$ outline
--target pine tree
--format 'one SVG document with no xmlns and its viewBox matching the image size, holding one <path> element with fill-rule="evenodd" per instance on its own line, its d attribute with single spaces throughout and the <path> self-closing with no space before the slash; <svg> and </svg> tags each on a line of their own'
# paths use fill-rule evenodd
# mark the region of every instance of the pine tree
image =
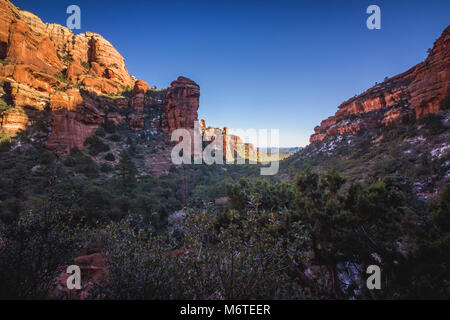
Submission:
<svg viewBox="0 0 450 320">
<path fill-rule="evenodd" d="M 117 166 L 118 176 L 122 185 L 125 186 L 129 186 L 135 183 L 136 181 L 136 176 L 137 170 L 135 165 L 133 161 L 127 151 L 123 150 L 119 155 L 119 163 Z"/>
</svg>

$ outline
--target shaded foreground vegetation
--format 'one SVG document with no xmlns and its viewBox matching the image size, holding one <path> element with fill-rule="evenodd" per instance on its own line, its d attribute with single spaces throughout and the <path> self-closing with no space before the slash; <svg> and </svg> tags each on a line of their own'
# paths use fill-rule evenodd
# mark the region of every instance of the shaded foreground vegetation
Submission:
<svg viewBox="0 0 450 320">
<path fill-rule="evenodd" d="M 61 158 L 43 148 L 48 130 L 47 118 L 43 117 L 15 139 L 0 137 L 0 298 L 52 298 L 55 280 L 83 249 L 103 253 L 110 272 L 88 292 L 91 298 L 106 299 L 363 299 L 449 298 L 450 230 L 450 186 L 442 186 L 448 168 L 447 155 L 433 156 L 432 146 L 444 142 L 448 126 L 441 117 L 431 116 L 423 120 L 406 119 L 398 126 L 332 141 L 311 145 L 281 163 L 279 175 L 261 178 L 258 165 L 203 165 L 172 167 L 168 175 L 159 178 L 143 174 L 138 168 L 142 143 L 137 136 L 119 128 L 105 128 L 88 140 L 84 150 L 73 149 L 68 157 Z M 368 290 L 366 269 L 370 264 L 381 267 L 382 290 Z M 433 177 L 425 188 L 441 190 L 440 195 L 426 202 L 417 198 L 416 181 L 425 181 L 429 177 Z M 149 142 L 148 149 L 162 148 L 166 142 L 156 136 Z M 426 141 L 419 140 L 420 148 L 411 143 L 420 135 L 428 137 Z"/>
<path fill-rule="evenodd" d="M 439 201 L 428 206 L 415 198 L 408 186 L 390 178 L 368 186 L 355 182 L 344 188 L 344 180 L 333 168 L 321 176 L 308 169 L 300 173 L 294 182 L 273 183 L 243 179 L 227 185 L 228 204 L 220 206 L 210 203 L 188 209 L 185 217 L 168 224 L 148 213 L 162 208 L 150 197 L 144 201 L 140 192 L 147 182 L 137 180 L 124 155 L 116 177 L 105 185 L 85 186 L 96 189 L 89 204 L 78 204 L 79 197 L 86 197 L 79 189 L 68 187 L 64 179 L 51 178 L 34 181 L 47 184 L 40 195 L 33 197 L 21 208 L 16 216 L 2 216 L 0 258 L 0 298 L 48 298 L 56 276 L 63 271 L 63 266 L 71 264 L 77 251 L 83 248 L 105 253 L 109 274 L 90 291 L 91 298 L 112 299 L 261 299 L 438 298 L 449 298 L 449 288 L 450 188 L 444 188 Z M 103 216 L 94 212 L 107 212 L 112 207 L 102 207 L 108 198 L 108 183 L 119 190 L 131 205 L 120 215 Z M 380 265 L 382 272 L 382 290 L 371 291 L 366 288 L 366 267 L 373 264 Z M 134 198 L 128 192 L 138 192 Z"/>
</svg>

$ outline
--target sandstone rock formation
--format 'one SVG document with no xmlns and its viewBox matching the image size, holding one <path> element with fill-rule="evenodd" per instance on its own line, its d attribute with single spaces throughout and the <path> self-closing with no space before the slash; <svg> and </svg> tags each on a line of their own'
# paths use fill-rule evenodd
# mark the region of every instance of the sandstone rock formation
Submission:
<svg viewBox="0 0 450 320">
<path fill-rule="evenodd" d="M 104 96 L 118 95 L 134 87 L 140 89 L 134 93 L 132 105 L 137 105 L 142 112 L 146 84 L 136 80 L 129 75 L 123 58 L 110 43 L 99 35 L 91 32 L 75 35 L 68 28 L 55 24 L 43 23 L 38 16 L 15 7 L 9 0 L 0 0 L 0 98 L 13 107 L 0 113 L 0 129 L 11 135 L 26 129 L 27 125 L 34 120 L 33 114 L 24 109 L 44 110 L 48 106 L 52 111 L 52 128 L 47 147 L 65 154 L 73 147 L 81 148 L 85 139 L 94 133 L 97 128 L 107 120 L 111 120 L 116 123 L 125 120 L 121 117 L 108 114 Z M 118 108 L 130 105 L 128 99 L 117 100 Z M 80 91 L 94 93 L 98 98 L 88 95 L 81 95 Z M 141 127 L 142 121 L 133 121 L 134 127 Z"/>
<path fill-rule="evenodd" d="M 99 35 L 91 32 L 75 35 L 67 28 L 58 24 L 44 23 L 34 14 L 17 8 L 9 0 L 0 0 L 0 97 L 4 106 L 6 100 L 11 107 L 0 113 L 0 129 L 13 136 L 24 129 L 34 121 L 34 113 L 29 110 L 41 111 L 47 108 L 51 109 L 51 131 L 47 143 L 47 148 L 64 155 L 69 153 L 72 148 L 83 148 L 85 140 L 108 122 L 118 125 L 125 123 L 135 131 L 145 130 L 146 123 L 154 123 L 145 119 L 151 114 L 158 123 L 159 129 L 168 134 L 179 128 L 193 129 L 198 117 L 197 111 L 199 106 L 200 86 L 193 81 L 180 75 L 167 90 L 150 89 L 147 83 L 129 75 L 123 58 L 111 44 Z M 226 153 L 237 149 L 234 137 L 226 135 L 223 147 Z M 206 125 L 202 132 L 208 136 L 216 132 L 206 132 Z M 217 134 L 222 134 L 222 130 L 218 130 Z"/>
<path fill-rule="evenodd" d="M 145 98 L 145 94 L 148 92 L 149 88 L 146 82 L 141 80 L 137 80 L 139 81 L 136 81 L 132 92 L 132 96 L 130 104 L 136 110 L 142 112 L 146 103 Z"/>
<path fill-rule="evenodd" d="M 230 134 L 228 126 L 223 128 L 223 129 L 211 127 L 206 127 L 206 121 L 202 119 L 199 125 L 199 129 L 202 136 L 203 141 L 216 141 L 217 137 L 221 137 L 222 141 L 221 147 L 226 161 L 232 162 L 239 158 L 243 158 L 248 159 L 254 161 L 258 159 L 258 150 L 253 144 L 249 143 L 245 143 L 242 138 L 236 135 Z M 243 138 L 249 138 L 248 136 Z"/>
<path fill-rule="evenodd" d="M 439 111 L 439 102 L 450 94 L 450 26 L 443 31 L 441 36 L 435 43 L 426 60 L 403 73 L 378 84 L 365 92 L 341 104 L 334 116 L 329 117 L 314 129 L 315 133 L 310 137 L 310 142 L 319 141 L 331 136 L 346 134 L 354 134 L 363 129 L 373 128 L 389 124 L 410 112 L 417 117 L 430 113 L 435 113 Z"/>
<path fill-rule="evenodd" d="M 164 132 L 169 133 L 178 128 L 194 128 L 194 123 L 198 118 L 198 114 L 197 112 L 199 105 L 200 87 L 193 81 L 187 78 L 180 76 L 178 79 L 172 82 L 170 87 L 167 92 L 166 97 L 166 104 L 165 113 L 161 120 L 161 127 Z"/>
</svg>

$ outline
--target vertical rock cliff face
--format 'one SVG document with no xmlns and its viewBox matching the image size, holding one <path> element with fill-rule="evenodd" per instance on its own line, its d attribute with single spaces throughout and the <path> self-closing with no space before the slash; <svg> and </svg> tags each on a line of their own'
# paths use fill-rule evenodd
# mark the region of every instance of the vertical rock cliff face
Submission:
<svg viewBox="0 0 450 320">
<path fill-rule="evenodd" d="M 54 24 L 44 24 L 36 15 L 18 8 L 8 1 L 0 0 L 0 82 L 3 88 L 2 100 L 10 106 L 1 112 L 0 117 L 1 129 L 11 135 L 26 129 L 27 125 L 34 120 L 31 113 L 25 110 L 30 108 L 40 110 L 49 107 L 54 111 L 52 115 L 52 130 L 47 147 L 65 152 L 73 146 L 81 147 L 85 138 L 92 134 L 95 128 L 103 123 L 101 100 L 84 100 L 80 93 L 80 89 L 100 95 L 117 94 L 134 85 L 134 79 L 129 75 L 122 57 L 110 43 L 97 34 L 89 33 L 75 35 L 67 28 Z"/>
<path fill-rule="evenodd" d="M 47 147 L 60 153 L 68 153 L 73 147 L 82 148 L 85 140 L 95 132 L 97 128 L 109 121 L 117 125 L 125 121 L 133 130 L 143 130 L 146 122 L 144 111 L 144 107 L 148 106 L 163 110 L 160 116 L 161 129 L 168 133 L 177 128 L 191 128 L 197 118 L 197 111 L 199 104 L 199 87 L 194 81 L 181 77 L 174 81 L 167 93 L 167 100 L 164 96 L 165 91 L 149 94 L 149 87 L 145 81 L 137 80 L 128 73 L 123 58 L 111 44 L 98 34 L 90 32 L 76 35 L 66 27 L 56 24 L 43 23 L 39 17 L 29 12 L 19 9 L 7 0 L 0 0 L 0 102 L 4 107 L 0 111 L 0 130 L 12 136 L 25 129 L 35 120 L 29 110 L 40 111 L 51 108 L 52 125 Z M 129 108 L 124 117 L 117 111 Z"/>
<path fill-rule="evenodd" d="M 167 92 L 165 113 L 161 119 L 161 127 L 163 131 L 169 133 L 178 128 L 194 128 L 194 121 L 198 121 L 198 115 L 197 111 L 199 106 L 200 88 L 195 82 L 187 78 L 180 76 L 178 79 L 172 82 L 170 87 Z"/>
<path fill-rule="evenodd" d="M 319 141 L 331 136 L 346 134 L 354 134 L 363 129 L 375 128 L 389 124 L 408 113 L 413 113 L 417 117 L 430 113 L 437 113 L 440 101 L 450 94 L 450 27 L 446 27 L 440 38 L 436 41 L 432 50 L 426 60 L 407 71 L 371 88 L 362 94 L 348 100 L 340 105 L 336 114 L 324 120 L 314 129 L 315 133 L 310 137 L 310 142 Z"/>
</svg>

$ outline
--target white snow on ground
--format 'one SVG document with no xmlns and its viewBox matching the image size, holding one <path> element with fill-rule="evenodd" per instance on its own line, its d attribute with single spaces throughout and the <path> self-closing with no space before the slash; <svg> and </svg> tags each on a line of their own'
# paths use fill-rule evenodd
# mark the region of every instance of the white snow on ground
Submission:
<svg viewBox="0 0 450 320">
<path fill-rule="evenodd" d="M 443 143 L 437 147 L 432 149 L 431 152 L 430 152 L 433 158 L 440 158 L 444 156 L 450 149 L 450 145 L 446 143 Z"/>
</svg>

